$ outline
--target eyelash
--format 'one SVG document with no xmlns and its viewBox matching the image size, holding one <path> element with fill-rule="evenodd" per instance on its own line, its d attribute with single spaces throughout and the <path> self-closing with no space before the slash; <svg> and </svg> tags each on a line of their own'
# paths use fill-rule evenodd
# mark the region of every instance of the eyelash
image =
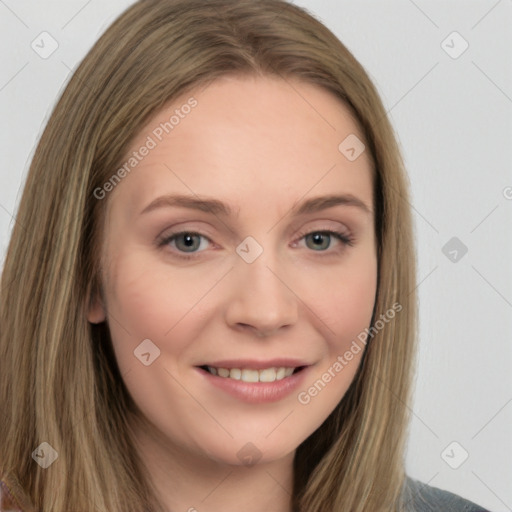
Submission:
<svg viewBox="0 0 512 512">
<path fill-rule="evenodd" d="M 326 230 L 315 230 L 308 232 L 299 234 L 299 240 L 301 240 L 307 236 L 313 234 L 331 235 L 340 241 L 343 245 L 352 247 L 354 244 L 354 238 L 346 233 L 328 229 Z M 180 231 L 164 237 L 157 242 L 158 247 L 162 248 L 178 237 L 185 234 L 192 235 L 198 235 L 204 238 L 210 242 L 212 242 L 210 238 L 200 233 L 192 231 Z M 198 253 L 198 252 L 187 254 L 178 252 L 173 253 L 175 256 L 184 260 L 190 260 L 196 258 Z M 315 252 L 328 252 L 328 255 L 333 251 L 312 251 Z"/>
</svg>

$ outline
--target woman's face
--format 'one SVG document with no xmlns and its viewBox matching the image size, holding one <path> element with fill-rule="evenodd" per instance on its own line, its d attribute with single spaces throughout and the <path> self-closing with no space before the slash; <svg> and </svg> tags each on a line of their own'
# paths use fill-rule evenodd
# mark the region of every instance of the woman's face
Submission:
<svg viewBox="0 0 512 512">
<path fill-rule="evenodd" d="M 377 275 L 370 159 L 357 140 L 363 137 L 346 107 L 329 93 L 313 85 L 271 78 L 225 77 L 192 95 L 187 93 L 156 114 L 133 141 L 120 182 L 103 188 L 108 206 L 102 249 L 104 302 L 97 300 L 89 310 L 89 322 L 108 321 L 118 365 L 130 394 L 159 439 L 162 451 L 178 449 L 198 457 L 236 465 L 280 459 L 290 454 L 321 425 L 342 398 L 355 375 L 363 350 L 355 351 L 353 342 L 370 323 L 375 298 Z M 206 365 L 226 368 L 214 375 L 199 367 Z M 267 368 L 303 368 L 289 377 L 291 370 L 259 370 Z M 244 382 L 259 379 L 273 382 Z"/>
</svg>

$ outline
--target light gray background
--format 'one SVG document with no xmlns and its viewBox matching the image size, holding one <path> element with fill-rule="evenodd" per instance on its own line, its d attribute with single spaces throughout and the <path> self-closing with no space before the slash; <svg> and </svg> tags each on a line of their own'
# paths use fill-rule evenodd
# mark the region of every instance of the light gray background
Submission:
<svg viewBox="0 0 512 512">
<path fill-rule="evenodd" d="M 494 511 L 512 511 L 512 342 L 512 56 L 512 0 L 449 1 L 415 0 L 374 1 L 297 0 L 332 29 L 368 71 L 377 86 L 400 140 L 411 181 L 419 267 L 417 280 L 420 303 L 420 354 L 407 460 L 408 474 L 425 482 L 458 493 Z M 0 31 L 2 63 L 0 70 L 0 111 L 2 120 L 0 158 L 0 255 L 2 263 L 22 187 L 35 146 L 52 109 L 71 72 L 99 36 L 132 0 L 54 0 L 50 1 L 0 0 Z M 30 47 L 43 30 L 49 32 L 60 47 L 45 60 Z M 469 250 L 454 263 L 441 250 L 453 236 L 457 237 Z M 456 55 L 463 47 L 463 41 L 449 34 L 456 30 L 470 47 L 454 59 L 442 47 Z M 459 465 L 466 450 L 469 456 L 456 470 L 449 466 Z"/>
</svg>

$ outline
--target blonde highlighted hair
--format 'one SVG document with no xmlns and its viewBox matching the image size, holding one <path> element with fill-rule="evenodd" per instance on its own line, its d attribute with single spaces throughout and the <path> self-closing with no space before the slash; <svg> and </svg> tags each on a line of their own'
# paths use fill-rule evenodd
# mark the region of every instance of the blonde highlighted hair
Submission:
<svg viewBox="0 0 512 512">
<path fill-rule="evenodd" d="M 416 337 L 415 257 L 407 178 L 395 136 L 375 87 L 360 64 L 330 30 L 303 9 L 281 0 L 141 0 L 126 10 L 99 39 L 72 76 L 50 118 L 34 154 L 18 210 L 3 269 L 0 296 L 0 470 L 5 480 L 40 511 L 142 512 L 163 510 L 134 448 L 128 418 L 138 411 L 124 384 L 113 353 L 108 326 L 88 324 L 85 314 L 92 294 L 100 293 L 99 262 L 101 228 L 108 200 L 98 200 L 93 193 L 113 175 L 134 136 L 142 129 L 149 117 L 174 98 L 225 75 L 269 75 L 311 83 L 332 92 L 354 113 L 372 159 L 375 225 L 378 255 L 378 285 L 372 323 L 398 302 L 402 311 L 368 342 L 361 365 L 347 393 L 325 422 L 297 448 L 294 464 L 293 508 L 302 512 L 349 511 L 353 512 L 402 510 L 401 492 L 404 481 L 404 455 Z M 58 460 L 45 470 L 30 455 L 45 440 L 59 452 Z"/>
</svg>

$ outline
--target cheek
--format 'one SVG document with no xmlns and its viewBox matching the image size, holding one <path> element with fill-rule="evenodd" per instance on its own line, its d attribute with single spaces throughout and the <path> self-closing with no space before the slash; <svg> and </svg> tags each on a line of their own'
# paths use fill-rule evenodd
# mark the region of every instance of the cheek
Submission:
<svg viewBox="0 0 512 512">
<path fill-rule="evenodd" d="M 332 315 L 334 316 L 333 329 L 342 341 L 346 341 L 347 337 L 354 338 L 365 328 L 369 326 L 374 306 L 377 283 L 376 269 L 371 267 L 356 270 L 348 276 L 346 276 L 345 282 L 341 284 L 337 290 L 332 290 Z"/>
<path fill-rule="evenodd" d="M 354 378 L 365 349 L 364 339 L 361 335 L 370 324 L 374 306 L 377 283 L 377 262 L 371 253 L 357 257 L 357 261 L 315 276 L 315 282 L 311 279 L 305 279 L 303 296 L 308 297 L 307 306 L 316 315 L 311 315 L 311 322 L 315 322 L 322 333 L 325 341 L 323 358 L 307 386 L 301 390 L 302 394 L 297 397 L 299 402 L 307 407 L 314 417 L 324 419 L 334 408 L 347 390 Z M 306 294 L 305 289 L 315 291 Z"/>
<path fill-rule="evenodd" d="M 307 429 L 312 432 L 318 428 L 332 412 L 346 393 L 354 379 L 365 350 L 365 345 L 358 336 L 369 326 L 374 305 L 376 286 L 376 270 L 370 265 L 343 275 L 338 275 L 339 280 L 332 279 L 324 284 L 323 293 L 318 293 L 311 298 L 314 310 L 322 320 L 321 327 L 326 342 L 324 348 L 324 357 L 296 397 Z"/>
<path fill-rule="evenodd" d="M 303 297 L 309 297 L 305 302 L 323 323 L 325 336 L 331 351 L 336 350 L 343 350 L 369 325 L 374 307 L 377 284 L 377 263 L 372 254 L 358 256 L 356 261 L 317 273 L 303 280 Z"/>
<path fill-rule="evenodd" d="M 125 383 L 132 397 L 144 415 L 152 420 L 163 430 L 172 429 L 174 437 L 179 438 L 182 432 L 188 431 L 192 423 L 205 412 L 192 403 L 186 386 L 180 383 L 187 382 L 191 351 L 210 317 L 205 295 L 225 271 L 221 269 L 213 276 L 211 270 L 206 276 L 199 270 L 187 272 L 181 271 L 171 272 L 169 265 L 156 264 L 132 248 L 126 255 L 119 255 L 116 259 L 116 272 L 110 277 L 108 306 L 109 324 L 115 355 Z M 182 411 L 178 418 L 172 411 Z"/>
<path fill-rule="evenodd" d="M 133 364 L 133 350 L 145 339 L 149 339 L 163 352 L 172 352 L 176 358 L 187 345 L 189 340 L 194 338 L 194 330 L 200 328 L 203 312 L 199 303 L 201 298 L 212 284 L 214 276 L 207 276 L 203 279 L 183 272 L 170 272 L 166 265 L 154 265 L 135 250 L 131 250 L 128 255 L 116 258 L 115 271 L 110 280 L 109 287 L 108 313 L 110 318 L 109 325 L 113 342 L 120 364 L 129 365 Z"/>
</svg>

